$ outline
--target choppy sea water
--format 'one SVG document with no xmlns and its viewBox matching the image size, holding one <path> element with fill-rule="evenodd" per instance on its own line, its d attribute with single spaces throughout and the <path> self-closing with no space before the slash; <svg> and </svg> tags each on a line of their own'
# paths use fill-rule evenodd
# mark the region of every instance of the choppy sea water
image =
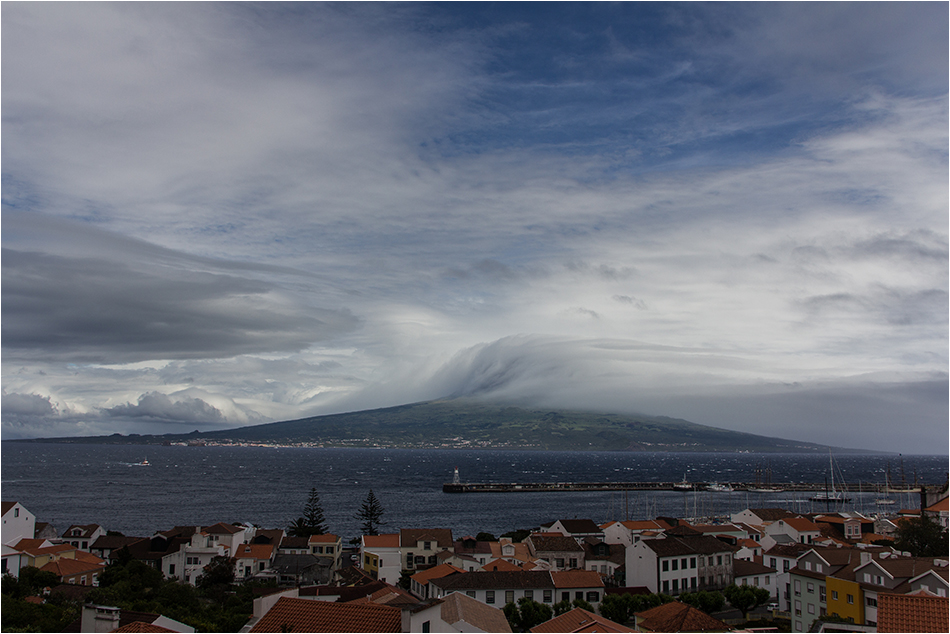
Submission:
<svg viewBox="0 0 950 634">
<path fill-rule="evenodd" d="M 2 447 L 2 498 L 19 502 L 61 532 L 71 524 L 97 523 L 125 534 L 143 536 L 178 525 L 207 525 L 219 522 L 246 522 L 267 528 L 286 527 L 301 512 L 311 487 L 317 487 L 330 530 L 348 539 L 359 534 L 359 522 L 354 516 L 370 488 L 385 506 L 384 530 L 418 527 L 451 528 L 456 538 L 484 531 L 495 535 L 563 518 L 589 518 L 599 523 L 613 519 L 642 519 L 660 516 L 721 516 L 750 507 L 784 507 L 795 511 L 824 510 L 823 506 L 809 502 L 805 493 L 619 492 L 474 493 L 446 494 L 441 488 L 458 466 L 462 482 L 644 481 L 755 481 L 757 473 L 770 466 L 772 481 L 823 482 L 829 473 L 828 455 L 798 454 L 560 452 L 457 450 L 337 449 L 29 444 L 3 442 Z M 888 468 L 892 481 L 939 483 L 947 481 L 947 456 L 843 455 L 835 456 L 836 464 L 848 484 L 866 483 L 868 489 L 883 484 Z M 853 493 L 847 509 L 868 512 L 919 507 L 918 495 L 892 496 L 896 503 L 888 507 L 877 506 L 878 492 Z M 136 466 L 145 459 L 150 466 Z"/>
</svg>

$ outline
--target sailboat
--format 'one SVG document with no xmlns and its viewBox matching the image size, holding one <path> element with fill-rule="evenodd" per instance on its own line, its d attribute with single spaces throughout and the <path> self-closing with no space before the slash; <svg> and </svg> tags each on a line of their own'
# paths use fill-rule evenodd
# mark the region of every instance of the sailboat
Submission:
<svg viewBox="0 0 950 634">
<path fill-rule="evenodd" d="M 834 465 L 831 452 L 829 449 L 829 469 L 831 476 L 831 486 L 830 491 L 826 489 L 826 491 L 817 493 L 808 500 L 815 502 L 834 502 L 839 503 L 850 502 L 851 499 L 845 497 L 843 492 L 837 491 L 835 489 L 834 478 Z"/>
<path fill-rule="evenodd" d="M 673 489 L 676 490 L 688 491 L 693 489 L 693 485 L 687 481 L 685 472 L 682 482 L 673 484 Z"/>
<path fill-rule="evenodd" d="M 895 505 L 895 500 L 889 498 L 889 482 L 888 473 L 886 470 L 885 475 L 885 484 L 884 488 L 885 496 L 882 498 L 877 498 L 875 501 L 876 505 L 880 506 L 891 505 Z M 888 466 L 888 472 L 889 470 L 889 464 Z"/>
</svg>

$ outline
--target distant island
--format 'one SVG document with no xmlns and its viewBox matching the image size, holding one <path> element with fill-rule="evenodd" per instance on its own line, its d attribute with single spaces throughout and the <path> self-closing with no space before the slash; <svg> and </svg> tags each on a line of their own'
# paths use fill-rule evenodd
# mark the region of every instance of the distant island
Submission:
<svg viewBox="0 0 950 634">
<path fill-rule="evenodd" d="M 661 416 L 629 415 L 546 409 L 533 409 L 488 403 L 471 399 L 442 399 L 392 407 L 269 423 L 224 430 L 159 435 L 117 434 L 106 436 L 65 437 L 9 441 L 16 442 L 95 443 L 100 444 L 268 445 L 273 446 L 421 448 L 473 449 L 477 448 L 573 451 L 609 451 L 802 453 L 829 451 L 828 446 L 727 430 Z M 833 448 L 840 452 L 857 450 Z"/>
</svg>

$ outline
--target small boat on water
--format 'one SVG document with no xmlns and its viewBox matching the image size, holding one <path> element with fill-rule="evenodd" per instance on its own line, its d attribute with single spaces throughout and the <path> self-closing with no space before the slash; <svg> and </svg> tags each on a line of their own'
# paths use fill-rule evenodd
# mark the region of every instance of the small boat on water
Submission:
<svg viewBox="0 0 950 634">
<path fill-rule="evenodd" d="M 129 466 L 150 466 L 149 462 L 146 457 L 146 459 L 144 459 L 140 462 L 136 463 L 130 463 Z"/>
<path fill-rule="evenodd" d="M 707 491 L 716 492 L 732 492 L 735 490 L 729 484 L 710 483 L 706 488 Z"/>
<path fill-rule="evenodd" d="M 693 485 L 687 481 L 685 473 L 682 482 L 672 484 L 674 490 L 687 491 L 693 490 Z"/>
</svg>

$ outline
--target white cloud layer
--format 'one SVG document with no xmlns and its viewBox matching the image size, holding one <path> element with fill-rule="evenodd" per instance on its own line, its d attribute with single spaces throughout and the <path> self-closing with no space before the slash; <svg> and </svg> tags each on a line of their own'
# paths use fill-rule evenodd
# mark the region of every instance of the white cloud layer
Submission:
<svg viewBox="0 0 950 634">
<path fill-rule="evenodd" d="M 489 16 L 476 6 L 411 5 L 24 3 L 3 8 L 3 437 L 232 426 L 461 394 L 679 416 L 701 423 L 837 445 L 924 452 L 947 446 L 947 7 L 943 5 L 564 5 L 548 17 L 515 6 Z"/>
</svg>

